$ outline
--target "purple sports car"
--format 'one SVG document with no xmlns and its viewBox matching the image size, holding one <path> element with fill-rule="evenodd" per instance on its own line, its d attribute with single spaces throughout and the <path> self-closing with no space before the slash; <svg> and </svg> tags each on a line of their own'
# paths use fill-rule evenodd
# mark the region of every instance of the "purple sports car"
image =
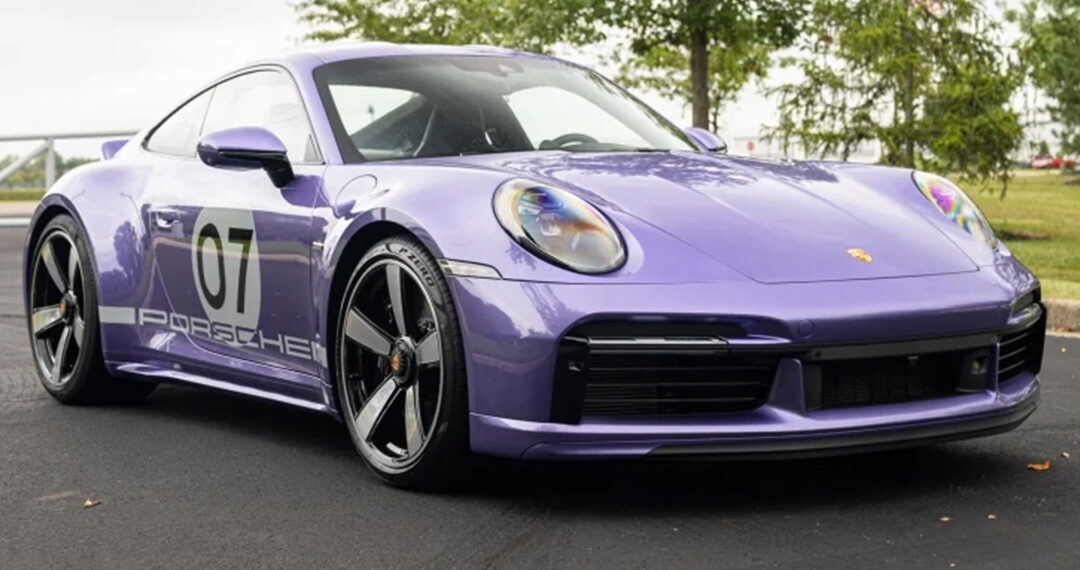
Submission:
<svg viewBox="0 0 1080 570">
<path fill-rule="evenodd" d="M 441 485 L 461 474 L 470 452 L 527 460 L 699 455 L 738 458 L 835 454 L 946 441 L 1006 431 L 1022 423 L 1037 407 L 1044 321 L 1038 282 L 995 237 L 985 217 L 962 191 L 942 177 L 898 168 L 818 162 L 767 161 L 725 156 L 723 141 L 703 130 L 680 130 L 619 87 L 588 69 L 549 57 L 490 48 L 370 44 L 312 50 L 247 66 L 202 88 L 131 140 L 105 143 L 103 161 L 66 175 L 44 199 L 33 218 L 26 245 L 25 288 L 31 343 L 42 384 L 61 403 L 141 398 L 161 382 L 190 383 L 316 410 L 341 418 L 363 460 L 382 478 L 404 486 Z"/>
</svg>

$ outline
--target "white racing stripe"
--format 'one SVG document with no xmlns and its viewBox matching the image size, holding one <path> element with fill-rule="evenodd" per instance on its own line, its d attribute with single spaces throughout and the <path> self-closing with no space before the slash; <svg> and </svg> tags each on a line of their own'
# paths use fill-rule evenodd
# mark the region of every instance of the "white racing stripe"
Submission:
<svg viewBox="0 0 1080 570">
<path fill-rule="evenodd" d="M 99 321 L 103 324 L 115 324 L 134 325 L 136 322 L 135 314 L 135 309 L 131 307 L 105 306 L 98 306 L 98 315 Z"/>
</svg>

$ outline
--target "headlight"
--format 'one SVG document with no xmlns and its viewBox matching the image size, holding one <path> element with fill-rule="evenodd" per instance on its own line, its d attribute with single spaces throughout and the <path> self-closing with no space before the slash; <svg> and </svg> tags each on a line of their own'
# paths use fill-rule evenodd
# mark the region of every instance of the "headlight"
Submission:
<svg viewBox="0 0 1080 570">
<path fill-rule="evenodd" d="M 611 272 L 622 266 L 626 259 L 625 248 L 621 237 L 611 223 L 599 210 L 580 198 L 564 190 L 533 181 L 515 179 L 503 183 L 494 193 L 494 208 L 497 219 L 506 231 L 521 245 L 543 259 L 580 273 L 594 274 Z"/>
<path fill-rule="evenodd" d="M 915 183 L 924 196 L 943 214 L 968 233 L 982 240 L 991 248 L 996 247 L 997 239 L 988 221 L 972 200 L 957 186 L 941 176 L 923 172 L 915 172 L 913 176 Z"/>
</svg>

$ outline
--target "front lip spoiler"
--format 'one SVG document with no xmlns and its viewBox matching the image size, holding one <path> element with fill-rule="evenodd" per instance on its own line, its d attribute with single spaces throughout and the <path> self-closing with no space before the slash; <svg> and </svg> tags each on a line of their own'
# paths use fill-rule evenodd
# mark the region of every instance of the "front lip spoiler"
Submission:
<svg viewBox="0 0 1080 570">
<path fill-rule="evenodd" d="M 887 430 L 829 435 L 819 433 L 800 439 L 783 438 L 726 443 L 661 445 L 650 451 L 648 457 L 706 458 L 712 460 L 778 460 L 825 457 L 915 447 L 998 434 L 1013 430 L 1026 421 L 1038 406 L 1038 398 L 1034 397 L 1005 413 L 962 421 L 939 424 L 888 428 Z"/>
</svg>

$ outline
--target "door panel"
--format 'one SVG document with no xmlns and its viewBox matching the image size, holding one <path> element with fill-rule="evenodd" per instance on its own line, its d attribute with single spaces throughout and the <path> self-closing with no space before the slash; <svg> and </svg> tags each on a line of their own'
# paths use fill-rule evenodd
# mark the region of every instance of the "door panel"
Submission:
<svg viewBox="0 0 1080 570">
<path fill-rule="evenodd" d="M 148 225 L 155 234 L 153 251 L 173 310 L 168 326 L 183 331 L 195 345 L 224 356 L 265 363 L 316 375 L 321 372 L 322 348 L 315 341 L 315 315 L 311 285 L 312 207 L 321 183 L 322 166 L 296 166 L 296 179 L 284 189 L 276 188 L 262 170 L 239 172 L 211 168 L 197 161 L 179 160 L 171 166 L 171 175 L 162 179 L 150 197 Z"/>
</svg>

